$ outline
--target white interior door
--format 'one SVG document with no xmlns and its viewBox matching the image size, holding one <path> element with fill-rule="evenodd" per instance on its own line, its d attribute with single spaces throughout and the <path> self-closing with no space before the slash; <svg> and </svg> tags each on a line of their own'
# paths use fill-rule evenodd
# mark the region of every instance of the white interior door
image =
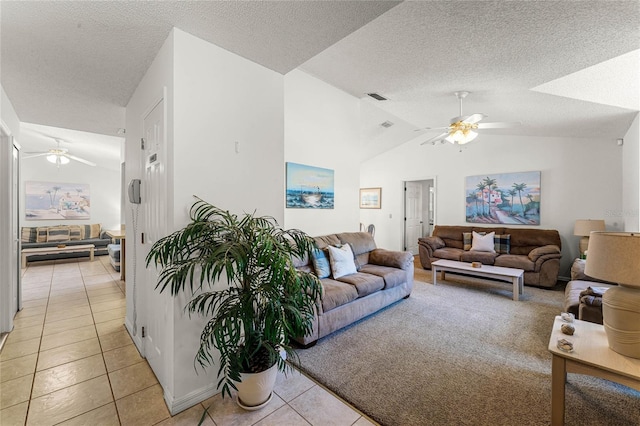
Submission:
<svg viewBox="0 0 640 426">
<path fill-rule="evenodd" d="M 418 254 L 418 239 L 423 236 L 423 219 L 422 214 L 423 210 L 422 195 L 422 184 L 419 182 L 409 182 L 405 182 L 405 250 L 409 251 L 414 255 Z"/>
<path fill-rule="evenodd" d="M 165 118 L 165 102 L 161 99 L 144 119 L 143 127 L 144 143 L 142 159 L 144 175 L 141 190 L 144 239 L 141 250 L 142 254 L 141 259 L 145 258 L 154 242 L 166 235 L 167 225 L 166 214 L 167 210 L 166 193 L 167 184 L 166 175 L 166 141 Z M 144 355 L 161 383 L 166 383 L 166 372 L 162 361 L 163 353 L 168 347 L 167 334 L 163 332 L 172 318 L 169 311 L 171 298 L 165 293 L 160 295 L 154 288 L 159 276 L 155 267 L 144 268 L 144 281 L 147 285 L 140 291 L 140 301 L 145 305 L 143 320 L 140 324 L 144 326 L 143 345 Z"/>
</svg>

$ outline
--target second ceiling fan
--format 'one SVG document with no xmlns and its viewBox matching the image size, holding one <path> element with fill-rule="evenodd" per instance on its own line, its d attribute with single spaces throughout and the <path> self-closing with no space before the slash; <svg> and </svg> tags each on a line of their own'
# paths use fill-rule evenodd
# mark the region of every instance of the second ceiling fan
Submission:
<svg viewBox="0 0 640 426">
<path fill-rule="evenodd" d="M 481 123 L 479 122 L 488 116 L 482 113 L 476 113 L 466 116 L 462 116 L 462 100 L 471 93 L 467 91 L 458 91 L 454 93 L 459 101 L 459 116 L 451 118 L 449 126 L 443 127 L 418 129 L 417 131 L 428 130 L 444 130 L 444 132 L 421 143 L 421 145 L 429 143 L 434 145 L 439 142 L 449 142 L 453 144 L 463 145 L 471 141 L 477 137 L 476 130 L 483 129 L 509 128 L 521 125 L 521 122 L 499 122 Z"/>
</svg>

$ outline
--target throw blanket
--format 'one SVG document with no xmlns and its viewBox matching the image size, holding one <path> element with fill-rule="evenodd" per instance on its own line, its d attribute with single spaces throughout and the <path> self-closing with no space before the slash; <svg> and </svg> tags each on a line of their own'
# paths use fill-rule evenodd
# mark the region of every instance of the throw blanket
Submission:
<svg viewBox="0 0 640 426">
<path fill-rule="evenodd" d="M 591 306 L 595 306 L 598 307 L 602 306 L 602 297 L 608 288 L 609 287 L 589 287 L 580 293 L 580 298 L 581 302 Z"/>
</svg>

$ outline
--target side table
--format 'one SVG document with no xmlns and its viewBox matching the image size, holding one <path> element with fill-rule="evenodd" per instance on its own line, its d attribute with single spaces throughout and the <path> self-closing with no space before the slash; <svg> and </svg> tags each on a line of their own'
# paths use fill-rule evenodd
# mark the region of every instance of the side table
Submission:
<svg viewBox="0 0 640 426">
<path fill-rule="evenodd" d="M 578 320 L 574 321 L 575 332 L 573 336 L 567 336 L 559 330 L 564 321 L 556 315 L 548 347 L 552 355 L 552 391 L 551 395 L 552 409 L 552 417 L 551 421 L 553 426 L 564 425 L 565 403 L 565 386 L 567 373 L 583 374 L 601 378 L 616 382 L 640 391 L 640 360 L 621 355 L 609 348 L 603 325 Z M 573 342 L 574 348 L 572 352 L 564 352 L 556 346 L 558 338 L 565 338 Z"/>
</svg>

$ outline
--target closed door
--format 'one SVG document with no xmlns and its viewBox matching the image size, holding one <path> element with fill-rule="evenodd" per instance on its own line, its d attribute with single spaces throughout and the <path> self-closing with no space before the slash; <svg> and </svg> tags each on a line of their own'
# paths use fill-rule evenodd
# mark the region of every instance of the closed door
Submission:
<svg viewBox="0 0 640 426">
<path fill-rule="evenodd" d="M 166 213 L 167 209 L 166 194 L 167 183 L 166 176 L 166 160 L 165 103 L 162 99 L 144 119 L 143 127 L 144 143 L 142 162 L 144 177 L 141 187 L 141 206 L 143 215 L 141 223 L 144 234 L 144 242 L 141 246 L 142 254 L 138 260 L 144 269 L 144 281 L 146 285 L 139 291 L 142 298 L 138 303 L 142 302 L 143 310 L 143 318 L 139 325 L 144 327 L 143 348 L 144 355 L 161 383 L 166 383 L 167 375 L 161 360 L 168 347 L 167 334 L 162 332 L 166 326 L 167 318 L 172 314 L 169 310 L 170 297 L 166 294 L 160 295 L 154 288 L 158 278 L 158 271 L 155 267 L 144 268 L 144 259 L 154 242 L 166 235 L 167 226 Z"/>
<path fill-rule="evenodd" d="M 419 182 L 405 182 L 405 249 L 415 255 L 418 254 L 418 239 L 423 236 L 422 199 L 422 184 Z"/>
</svg>

